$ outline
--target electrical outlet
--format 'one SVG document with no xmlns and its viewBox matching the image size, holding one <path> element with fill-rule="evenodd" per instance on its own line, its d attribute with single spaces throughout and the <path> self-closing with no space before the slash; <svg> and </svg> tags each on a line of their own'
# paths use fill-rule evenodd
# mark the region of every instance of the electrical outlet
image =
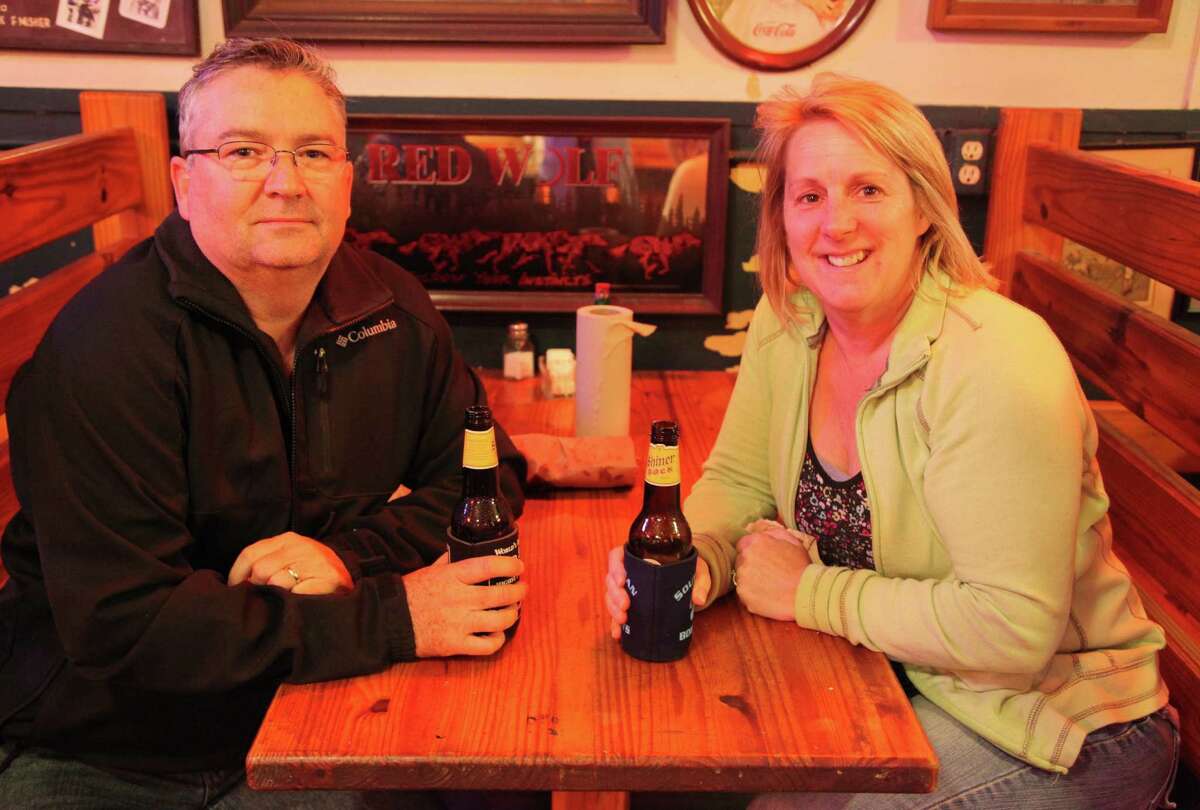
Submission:
<svg viewBox="0 0 1200 810">
<path fill-rule="evenodd" d="M 986 129 L 945 129 L 938 132 L 950 168 L 956 191 L 959 195 L 981 195 L 986 193 L 988 170 L 990 159 L 991 131 Z"/>
<path fill-rule="evenodd" d="M 975 186 L 981 183 L 982 179 L 982 172 L 978 165 L 973 163 L 965 163 L 960 166 L 956 176 L 958 184 L 968 187 Z"/>
</svg>

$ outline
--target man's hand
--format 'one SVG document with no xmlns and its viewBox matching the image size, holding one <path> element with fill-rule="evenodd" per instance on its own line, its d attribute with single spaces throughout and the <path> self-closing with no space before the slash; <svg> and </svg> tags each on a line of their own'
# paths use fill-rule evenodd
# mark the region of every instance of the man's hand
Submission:
<svg viewBox="0 0 1200 810">
<path fill-rule="evenodd" d="M 610 549 L 608 571 L 605 578 L 605 603 L 611 618 L 610 632 L 614 640 L 619 640 L 621 633 L 621 627 L 627 620 L 627 613 L 630 603 L 628 593 L 625 586 L 626 574 L 623 561 L 624 557 L 624 545 Z M 706 603 L 711 587 L 711 575 L 706 562 L 697 554 L 692 596 L 692 603 L 698 607 Z"/>
<path fill-rule="evenodd" d="M 326 594 L 353 589 L 354 585 L 351 577 L 338 555 L 329 546 L 291 531 L 253 543 L 242 550 L 231 568 L 227 582 L 231 587 L 246 581 L 258 585 L 267 584 L 298 594 Z"/>
<path fill-rule="evenodd" d="M 740 538 L 737 544 L 738 553 L 735 565 L 735 579 L 738 597 L 750 612 L 770 618 L 782 620 L 793 620 L 795 593 L 804 570 L 810 564 L 810 557 L 803 544 L 780 527 L 753 532 Z"/>
<path fill-rule="evenodd" d="M 449 563 L 445 554 L 431 565 L 403 576 L 413 629 L 417 657 L 435 657 L 461 654 L 488 655 L 497 651 L 505 642 L 504 630 L 514 624 L 518 617 L 518 605 L 527 595 L 528 585 L 523 582 L 490 586 L 477 584 L 492 579 L 520 576 L 524 566 L 520 558 L 500 556 L 479 557 Z"/>
</svg>

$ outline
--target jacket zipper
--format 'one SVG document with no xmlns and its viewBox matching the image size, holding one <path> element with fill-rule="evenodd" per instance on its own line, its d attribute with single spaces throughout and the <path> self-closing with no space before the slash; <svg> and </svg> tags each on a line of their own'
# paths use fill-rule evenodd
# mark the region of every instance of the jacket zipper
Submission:
<svg viewBox="0 0 1200 810">
<path fill-rule="evenodd" d="M 872 479 L 866 456 L 862 451 L 863 443 L 862 437 L 863 409 L 867 402 L 881 396 L 886 392 L 898 386 L 929 360 L 929 354 L 926 353 L 890 383 L 886 386 L 880 386 L 878 379 L 856 407 L 855 426 L 856 442 L 868 505 L 877 503 L 874 497 Z M 877 534 L 878 521 L 872 518 L 872 555 L 879 573 L 885 575 Z"/>
<path fill-rule="evenodd" d="M 329 402 L 329 368 L 326 349 L 318 346 L 314 351 L 316 362 L 317 386 L 319 398 L 319 409 L 322 435 L 321 439 L 323 474 L 329 477 L 333 472 L 331 441 L 332 432 Z"/>
<path fill-rule="evenodd" d="M 297 423 L 296 412 L 296 370 L 301 354 L 307 347 L 296 346 L 293 357 L 293 373 L 290 380 L 284 380 L 273 358 L 264 351 L 255 337 L 236 323 L 217 315 L 185 298 L 178 298 L 179 303 L 185 307 L 217 322 L 246 337 L 271 369 L 280 391 L 287 389 L 291 437 L 289 457 L 289 476 L 291 480 L 292 502 L 289 511 L 289 530 L 295 530 L 296 505 L 297 501 L 295 485 Z M 318 387 L 321 402 L 324 460 L 329 470 L 332 466 L 331 455 L 331 425 L 328 406 L 328 363 L 325 359 L 326 351 L 322 346 L 313 351 L 317 357 Z M 335 332 L 342 327 L 337 326 L 313 337 L 317 339 Z M 361 320 L 384 308 L 383 306 L 359 316 L 357 320 Z"/>
<path fill-rule="evenodd" d="M 296 507 L 298 500 L 295 490 L 296 486 L 297 430 L 296 405 L 296 381 L 300 356 L 300 349 L 295 349 L 293 353 L 293 360 L 292 373 L 288 382 L 289 394 L 289 408 L 291 435 L 289 458 L 289 468 L 291 475 L 292 498 L 289 510 L 289 530 L 296 531 Z"/>
</svg>

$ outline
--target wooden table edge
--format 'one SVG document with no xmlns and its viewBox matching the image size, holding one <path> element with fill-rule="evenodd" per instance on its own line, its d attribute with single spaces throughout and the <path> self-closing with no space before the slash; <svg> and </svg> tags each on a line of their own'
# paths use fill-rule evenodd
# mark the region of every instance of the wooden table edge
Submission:
<svg viewBox="0 0 1200 810">
<path fill-rule="evenodd" d="M 363 789 L 382 790 L 506 790 L 611 792 L 616 791 L 660 792 L 685 791 L 714 792 L 803 792 L 820 791 L 882 793 L 930 793 L 936 786 L 939 767 L 935 756 L 892 758 L 876 764 L 790 766 L 786 763 L 741 763 L 680 765 L 658 768 L 622 763 L 577 766 L 549 762 L 514 766 L 510 761 L 448 760 L 441 762 L 425 757 L 349 758 L 251 756 L 246 761 L 247 782 L 252 789 L 265 791 L 306 789 L 327 790 Z M 470 778 L 463 780 L 463 768 L 470 770 Z M 737 779 L 730 781 L 730 773 L 737 773 Z M 297 770 L 303 770 L 303 778 L 297 778 Z"/>
</svg>

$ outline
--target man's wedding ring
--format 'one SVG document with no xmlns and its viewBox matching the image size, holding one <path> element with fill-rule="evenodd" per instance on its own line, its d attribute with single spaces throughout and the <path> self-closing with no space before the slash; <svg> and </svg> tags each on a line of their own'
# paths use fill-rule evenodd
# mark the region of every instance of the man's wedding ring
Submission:
<svg viewBox="0 0 1200 810">
<path fill-rule="evenodd" d="M 297 571 L 293 567 L 289 566 L 285 569 L 288 575 L 292 578 L 295 584 L 299 584 L 301 578 Z"/>
</svg>

